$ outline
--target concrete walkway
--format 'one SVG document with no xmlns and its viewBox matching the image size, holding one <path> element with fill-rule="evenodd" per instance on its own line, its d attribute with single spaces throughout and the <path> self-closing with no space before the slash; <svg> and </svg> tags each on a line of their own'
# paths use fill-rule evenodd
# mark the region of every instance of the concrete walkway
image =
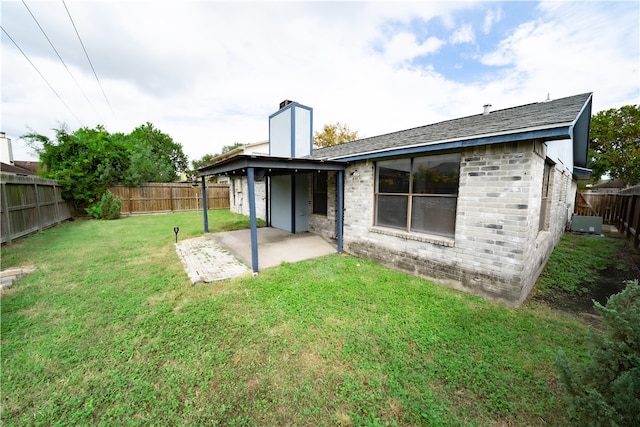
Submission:
<svg viewBox="0 0 640 427">
<path fill-rule="evenodd" d="M 0 272 L 0 290 L 11 288 L 13 284 L 25 275 L 34 272 L 37 268 L 34 266 L 28 266 L 26 267 L 17 267 L 4 270 Z"/>
<path fill-rule="evenodd" d="M 239 276 L 251 272 L 251 258 L 250 229 L 210 234 L 198 238 L 181 241 L 176 244 L 176 251 L 181 258 L 187 273 L 193 284 L 211 282 Z M 258 229 L 258 262 L 259 270 L 279 265 L 283 262 L 296 262 L 326 255 L 337 252 L 336 246 L 319 236 L 311 233 L 302 233 L 294 234 L 274 228 L 264 227 Z"/>
<path fill-rule="evenodd" d="M 199 283 L 207 283 L 239 276 L 250 271 L 249 267 L 244 264 L 226 250 L 207 237 L 197 237 L 199 238 L 185 240 L 176 244 L 176 251 L 183 263 L 186 272 L 193 285 Z"/>
</svg>

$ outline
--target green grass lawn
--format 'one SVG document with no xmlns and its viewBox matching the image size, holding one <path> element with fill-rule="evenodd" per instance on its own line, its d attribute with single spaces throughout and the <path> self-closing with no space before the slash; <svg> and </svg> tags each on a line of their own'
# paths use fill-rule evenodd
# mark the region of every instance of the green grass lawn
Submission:
<svg viewBox="0 0 640 427">
<path fill-rule="evenodd" d="M 624 269 L 623 262 L 618 258 L 619 252 L 625 243 L 624 239 L 616 239 L 585 235 L 567 233 L 562 236 L 559 243 L 551 254 L 548 262 L 536 285 L 538 292 L 545 294 L 560 290 L 570 294 L 581 294 L 587 291 L 585 285 L 593 284 L 597 278 L 598 272 L 612 265 L 617 269 Z"/>
<path fill-rule="evenodd" d="M 39 268 L 3 293 L 1 304 L 2 364 L 1 368 L 2 425 L 314 425 L 432 425 L 437 426 L 570 425 L 554 365 L 558 350 L 563 349 L 572 361 L 585 360 L 587 326 L 534 304 L 513 310 L 345 255 L 335 255 L 265 270 L 257 277 L 248 276 L 206 285 L 192 286 L 175 251 L 173 226 L 180 226 L 180 239 L 202 235 L 202 217 L 196 212 L 130 217 L 114 221 L 73 221 L 19 241 L 2 250 L 2 268 L 34 264 Z M 223 210 L 210 212 L 210 229 L 216 231 L 248 226 L 248 219 Z"/>
</svg>

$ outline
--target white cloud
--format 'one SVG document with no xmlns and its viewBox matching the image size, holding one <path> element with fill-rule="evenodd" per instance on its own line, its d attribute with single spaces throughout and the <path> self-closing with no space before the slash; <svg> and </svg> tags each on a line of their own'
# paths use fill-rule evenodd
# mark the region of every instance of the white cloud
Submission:
<svg viewBox="0 0 640 427">
<path fill-rule="evenodd" d="M 475 40 L 475 36 L 473 28 L 471 24 L 466 24 L 459 28 L 454 31 L 450 39 L 451 43 L 455 44 L 466 43 L 473 43 Z"/>
<path fill-rule="evenodd" d="M 521 24 L 510 37 L 502 41 L 496 50 L 484 56 L 481 61 L 487 65 L 510 66 L 508 74 L 522 85 L 521 90 L 541 95 L 550 92 L 553 98 L 581 92 L 594 91 L 595 110 L 609 106 L 620 106 L 628 102 L 637 103 L 639 94 L 638 89 L 639 74 L 638 70 L 639 52 L 637 36 L 638 28 L 638 5 L 618 3 L 550 2 L 541 4 L 542 15 L 537 19 Z"/>
<path fill-rule="evenodd" d="M 527 42 L 528 39 L 532 37 L 537 28 L 535 22 L 527 22 L 519 26 L 512 35 L 500 42 L 496 50 L 482 56 L 480 60 L 483 64 L 491 66 L 499 66 L 512 65 L 518 60 L 522 45 Z"/>
<path fill-rule="evenodd" d="M 28 131 L 26 125 L 46 135 L 63 120 L 73 128 L 104 123 L 110 132 L 128 132 L 147 121 L 174 137 L 191 160 L 220 150 L 223 145 L 266 140 L 268 133 L 268 117 L 283 99 L 291 99 L 313 107 L 316 131 L 325 123 L 340 121 L 368 136 L 481 112 L 483 103 L 491 102 L 496 109 L 544 99 L 548 91 L 553 98 L 593 90 L 596 109 L 638 102 L 638 7 L 633 3 L 543 3 L 535 16 L 522 17 L 509 37 L 481 59 L 485 65 L 502 67 L 488 80 L 478 83 L 462 83 L 435 71 L 430 57 L 464 46 L 445 43 L 461 10 L 466 20 L 474 12 L 480 29 L 483 22 L 498 22 L 500 6 L 491 3 L 492 18 L 479 3 L 393 2 L 248 3 L 220 2 L 95 2 L 66 2 L 115 112 L 110 113 L 60 2 L 27 2 L 95 106 L 87 103 L 20 2 L 2 2 L 2 26 L 12 35 L 83 123 L 73 117 L 6 37 L 2 36 L 2 111 L 0 127 L 13 140 L 16 159 L 33 159 L 17 138 Z M 456 41 L 479 42 L 483 35 L 468 25 L 454 30 Z M 449 25 L 438 33 L 436 23 Z M 420 57 L 421 68 L 411 64 Z"/>
<path fill-rule="evenodd" d="M 502 10 L 499 6 L 495 9 L 491 9 L 486 12 L 483 25 L 483 33 L 488 34 L 491 30 L 495 24 L 501 21 L 503 16 L 502 14 Z"/>
<path fill-rule="evenodd" d="M 419 56 L 436 52 L 444 42 L 436 37 L 431 37 L 425 40 L 421 43 L 417 42 L 415 35 L 411 33 L 401 33 L 393 36 L 391 40 L 384 46 L 384 59 L 392 64 L 396 64 L 411 60 Z"/>
</svg>

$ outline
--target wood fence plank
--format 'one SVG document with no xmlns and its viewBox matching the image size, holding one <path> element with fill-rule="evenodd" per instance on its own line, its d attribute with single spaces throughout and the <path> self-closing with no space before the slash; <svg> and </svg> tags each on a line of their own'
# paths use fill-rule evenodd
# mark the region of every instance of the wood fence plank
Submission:
<svg viewBox="0 0 640 427">
<path fill-rule="evenodd" d="M 12 240 L 44 229 L 71 218 L 71 210 L 66 202 L 62 200 L 58 201 L 58 183 L 53 180 L 32 176 L 24 176 L 2 173 L 0 175 L 2 183 L 2 235 L 1 239 L 3 243 L 11 244 Z M 60 209 L 60 202 L 67 209 Z"/>
<path fill-rule="evenodd" d="M 128 187 L 117 185 L 109 188 L 114 195 L 123 199 L 122 214 L 136 214 L 170 212 L 199 210 L 201 206 L 201 198 L 199 193 L 202 191 L 201 186 L 192 187 L 191 183 L 148 183 L 138 187 Z M 229 185 L 209 184 L 207 188 L 207 200 L 209 209 L 229 209 Z"/>
<path fill-rule="evenodd" d="M 624 235 L 627 245 L 633 248 L 638 248 L 640 245 L 640 195 L 636 194 L 605 194 L 586 192 L 578 192 L 576 195 L 576 201 L 574 212 L 577 215 L 589 216 L 587 206 L 591 207 L 591 215 L 599 213 L 603 218 L 603 223 L 614 225 L 620 233 Z"/>
<path fill-rule="evenodd" d="M 2 208 L 2 214 L 1 218 L 2 222 L 2 243 L 6 242 L 7 244 L 11 244 L 12 238 L 12 227 L 11 222 L 9 219 L 9 210 L 7 198 L 6 187 L 6 183 L 2 182 L 1 186 Z"/>
<path fill-rule="evenodd" d="M 633 249 L 638 248 L 640 236 L 640 202 L 638 201 L 639 195 L 630 196 L 632 200 L 630 204 L 631 206 L 632 214 L 629 220 L 629 227 L 628 225 L 629 232 L 628 236 L 630 241 L 630 245 Z"/>
</svg>

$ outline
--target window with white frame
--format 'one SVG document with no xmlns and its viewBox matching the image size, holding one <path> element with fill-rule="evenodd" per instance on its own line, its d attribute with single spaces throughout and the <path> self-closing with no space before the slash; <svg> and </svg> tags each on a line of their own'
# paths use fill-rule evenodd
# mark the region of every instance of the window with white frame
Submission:
<svg viewBox="0 0 640 427">
<path fill-rule="evenodd" d="M 455 223 L 459 181 L 460 162 L 461 156 L 459 152 L 435 155 L 378 161 L 376 165 L 375 225 L 400 229 L 409 232 L 433 234 L 449 237 L 453 237 L 455 233 Z"/>
</svg>

